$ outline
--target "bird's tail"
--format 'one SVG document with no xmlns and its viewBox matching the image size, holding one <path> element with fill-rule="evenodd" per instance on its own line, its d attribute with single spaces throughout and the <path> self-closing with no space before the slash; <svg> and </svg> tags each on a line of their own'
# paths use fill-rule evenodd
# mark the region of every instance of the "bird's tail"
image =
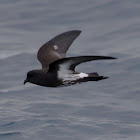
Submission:
<svg viewBox="0 0 140 140">
<path fill-rule="evenodd" d="M 103 80 L 108 78 L 110 77 L 99 76 L 98 73 L 88 73 L 89 76 L 88 77 L 84 77 L 82 80 L 81 78 L 79 82 L 83 82 L 92 81 L 96 81 Z"/>
<path fill-rule="evenodd" d="M 95 72 L 93 73 L 89 73 L 88 75 L 90 76 L 86 78 L 88 78 L 88 80 L 93 81 L 97 81 L 109 78 L 110 77 L 99 76 L 99 74 Z"/>
</svg>

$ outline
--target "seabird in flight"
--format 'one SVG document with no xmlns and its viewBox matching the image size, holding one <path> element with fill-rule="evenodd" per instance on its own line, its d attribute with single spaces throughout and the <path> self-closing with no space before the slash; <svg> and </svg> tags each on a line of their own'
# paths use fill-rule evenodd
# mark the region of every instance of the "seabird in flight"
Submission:
<svg viewBox="0 0 140 140">
<path fill-rule="evenodd" d="M 24 83 L 29 82 L 33 84 L 39 85 L 42 86 L 52 87 L 69 86 L 78 83 L 90 81 L 97 81 L 101 80 L 106 79 L 109 77 L 99 76 L 97 72 L 91 73 L 87 73 L 79 72 L 75 71 L 75 67 L 81 63 L 95 60 L 108 59 L 116 59 L 116 58 L 108 56 L 87 56 L 67 57 L 66 59 L 66 53 L 70 46 L 73 42 L 79 35 L 82 32 L 78 30 L 73 30 L 71 31 L 65 32 L 59 35 L 58 35 L 43 45 L 39 50 L 37 54 L 37 57 L 40 62 L 42 66 L 42 69 L 29 71 L 27 74 L 27 77 Z"/>
</svg>

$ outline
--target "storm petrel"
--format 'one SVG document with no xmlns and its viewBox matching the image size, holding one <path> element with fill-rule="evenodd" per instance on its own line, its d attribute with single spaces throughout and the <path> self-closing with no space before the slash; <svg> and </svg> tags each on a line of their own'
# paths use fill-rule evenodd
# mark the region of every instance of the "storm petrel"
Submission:
<svg viewBox="0 0 140 140">
<path fill-rule="evenodd" d="M 115 59 L 117 58 L 106 56 L 85 56 L 71 57 L 65 58 L 67 50 L 68 50 L 70 46 L 73 42 L 79 35 L 82 32 L 78 30 L 73 30 L 71 31 L 65 32 L 55 37 L 46 43 L 40 48 L 38 52 L 37 57 L 40 62 L 42 66 L 42 69 L 29 71 L 27 74 L 27 77 L 24 83 L 28 82 L 42 86 L 52 87 L 67 86 L 72 85 L 78 83 L 90 81 L 97 81 L 102 80 L 107 78 L 109 77 L 99 76 L 97 72 L 92 73 L 88 73 L 78 72 L 75 71 L 75 67 L 79 64 L 85 62 L 94 60 L 109 59 Z"/>
</svg>

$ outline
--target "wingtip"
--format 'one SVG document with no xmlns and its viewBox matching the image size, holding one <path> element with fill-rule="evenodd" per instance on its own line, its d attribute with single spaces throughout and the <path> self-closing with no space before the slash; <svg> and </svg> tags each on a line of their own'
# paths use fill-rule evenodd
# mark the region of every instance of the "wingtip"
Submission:
<svg viewBox="0 0 140 140">
<path fill-rule="evenodd" d="M 73 31 L 81 33 L 83 31 L 79 30 L 71 30 Z"/>
<path fill-rule="evenodd" d="M 76 31 L 78 35 L 80 35 L 82 31 L 80 30 L 75 30 L 75 33 Z"/>
<path fill-rule="evenodd" d="M 74 32 L 78 34 L 79 36 L 82 31 L 80 30 L 79 30 L 72 30 L 72 32 Z"/>
<path fill-rule="evenodd" d="M 77 30 L 79 33 L 79 35 L 82 31 L 81 30 Z"/>
<path fill-rule="evenodd" d="M 110 59 L 117 59 L 119 58 L 109 56 L 105 56 L 105 58 Z"/>
<path fill-rule="evenodd" d="M 115 57 L 111 57 L 111 59 L 119 59 Z"/>
</svg>

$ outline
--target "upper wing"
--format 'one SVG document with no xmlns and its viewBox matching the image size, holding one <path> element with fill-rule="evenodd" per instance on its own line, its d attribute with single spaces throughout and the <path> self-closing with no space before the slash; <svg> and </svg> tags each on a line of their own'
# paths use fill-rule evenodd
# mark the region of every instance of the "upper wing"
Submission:
<svg viewBox="0 0 140 140">
<path fill-rule="evenodd" d="M 56 71 L 63 69 L 65 71 L 69 71 L 73 72 L 76 66 L 77 65 L 84 62 L 96 60 L 107 59 L 115 59 L 117 58 L 106 56 L 81 56 L 77 57 L 74 57 L 64 58 L 56 61 L 50 64 L 49 71 L 49 72 Z"/>
<path fill-rule="evenodd" d="M 38 59 L 42 65 L 43 70 L 44 68 L 48 68 L 51 63 L 57 60 L 65 57 L 66 53 L 70 46 L 73 42 L 79 35 L 82 32 L 78 30 L 72 30 L 74 31 L 69 31 L 61 34 L 55 37 L 43 45 L 39 50 L 37 56 Z"/>
</svg>

